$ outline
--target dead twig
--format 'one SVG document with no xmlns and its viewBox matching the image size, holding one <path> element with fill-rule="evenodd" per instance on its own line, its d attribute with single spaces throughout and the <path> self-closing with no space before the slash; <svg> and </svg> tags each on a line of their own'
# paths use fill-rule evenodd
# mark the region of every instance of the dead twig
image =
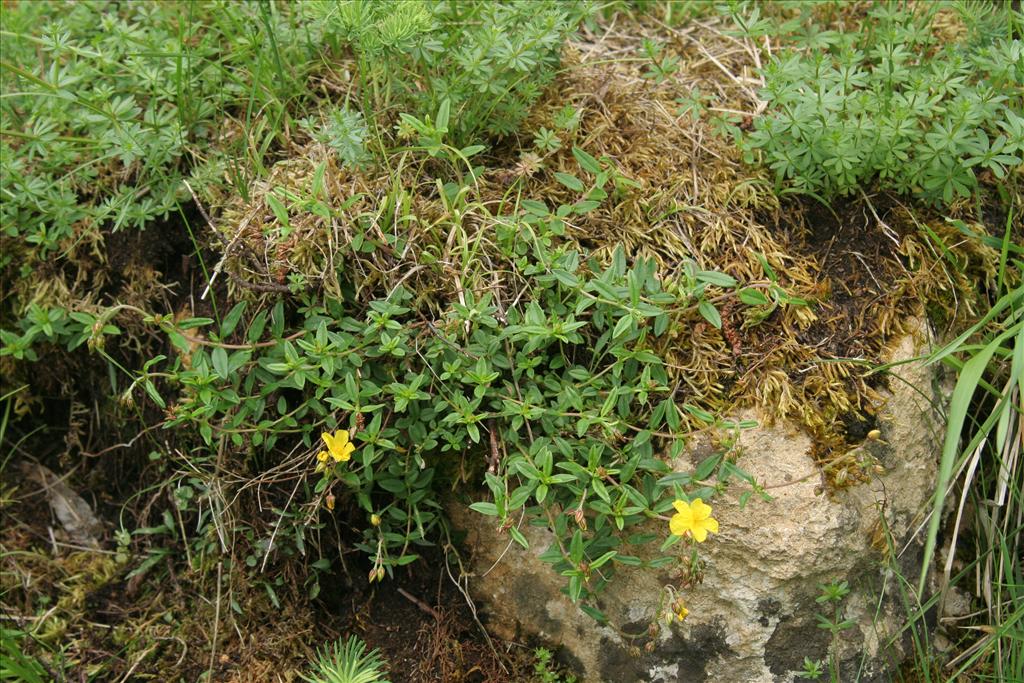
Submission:
<svg viewBox="0 0 1024 683">
<path fill-rule="evenodd" d="M 442 618 L 439 612 L 405 590 L 399 587 L 397 592 L 414 604 L 421 610 L 430 615 L 436 620 L 440 622 Z"/>
</svg>

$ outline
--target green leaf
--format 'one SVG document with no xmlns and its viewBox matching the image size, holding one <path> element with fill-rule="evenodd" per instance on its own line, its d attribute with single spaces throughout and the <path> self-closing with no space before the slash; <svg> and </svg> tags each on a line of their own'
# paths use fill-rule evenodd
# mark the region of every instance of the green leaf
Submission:
<svg viewBox="0 0 1024 683">
<path fill-rule="evenodd" d="M 706 300 L 701 300 L 698 306 L 698 310 L 702 317 L 715 327 L 715 328 L 720 329 L 722 328 L 722 320 L 719 312 L 713 304 Z"/>
<path fill-rule="evenodd" d="M 758 289 L 750 288 L 739 289 L 738 296 L 741 302 L 745 304 L 754 306 L 759 305 L 763 305 L 769 303 L 769 299 L 763 292 Z"/>
<path fill-rule="evenodd" d="M 563 185 L 576 192 L 582 192 L 585 188 L 584 184 L 575 176 L 573 175 L 561 172 L 555 172 L 555 178 Z"/>
<path fill-rule="evenodd" d="M 608 300 L 615 302 L 621 301 L 622 299 L 614 287 L 601 279 L 590 280 L 588 284 L 588 288 L 596 292 Z"/>
<path fill-rule="evenodd" d="M 579 279 L 574 275 L 564 270 L 558 269 L 553 269 L 552 274 L 560 283 L 572 289 L 577 288 L 580 284 Z"/>
<path fill-rule="evenodd" d="M 527 501 L 533 490 L 532 486 L 524 485 L 516 488 L 510 496 L 508 503 L 508 508 L 511 510 L 515 510 L 521 508 Z"/>
<path fill-rule="evenodd" d="M 168 330 L 167 335 L 171 342 L 184 356 L 191 356 L 191 348 L 189 343 L 183 335 L 174 330 Z"/>
<path fill-rule="evenodd" d="M 493 503 L 483 502 L 477 502 L 472 504 L 468 507 L 477 512 L 489 516 L 497 516 L 498 514 L 497 506 Z"/>
<path fill-rule="evenodd" d="M 142 383 L 146 392 L 155 403 L 161 408 L 166 408 L 166 404 L 153 383 L 147 379 Z"/>
<path fill-rule="evenodd" d="M 451 103 L 450 99 L 446 97 L 441 101 L 435 120 L 435 130 L 439 133 L 447 133 L 448 131 Z"/>
<path fill-rule="evenodd" d="M 665 476 L 658 480 L 658 487 L 666 488 L 677 484 L 684 486 L 691 484 L 693 480 L 693 475 L 687 472 L 677 472 Z"/>
<path fill-rule="evenodd" d="M 682 537 L 670 534 L 661 545 L 658 552 L 664 552 L 671 547 L 680 541 Z"/>
<path fill-rule="evenodd" d="M 623 315 L 619 320 L 614 328 L 613 337 L 617 338 L 625 334 L 634 327 L 634 323 L 633 318 L 629 315 Z"/>
<path fill-rule="evenodd" d="M 582 561 L 584 557 L 584 547 L 582 531 L 577 528 L 570 542 L 569 552 L 570 558 L 574 564 L 579 565 Z"/>
<path fill-rule="evenodd" d="M 735 287 L 737 283 L 735 279 L 727 274 L 715 271 L 699 271 L 696 275 L 697 280 L 716 286 L 726 288 L 731 288 Z"/>
<path fill-rule="evenodd" d="M 654 323 L 654 335 L 659 337 L 663 335 L 667 329 L 670 321 L 668 315 L 663 314 L 656 316 Z"/>
<path fill-rule="evenodd" d="M 582 200 L 577 202 L 573 206 L 573 212 L 578 215 L 582 215 L 594 210 L 600 206 L 599 201 L 589 200 Z"/>
<path fill-rule="evenodd" d="M 248 301 L 241 301 L 234 306 L 223 319 L 221 324 L 220 335 L 222 340 L 227 338 L 232 334 L 245 311 L 248 305 Z"/>
<path fill-rule="evenodd" d="M 547 485 L 539 484 L 535 492 L 535 497 L 538 504 L 542 504 L 546 498 L 549 489 Z"/>
<path fill-rule="evenodd" d="M 918 586 L 918 595 L 924 595 L 931 564 L 942 519 L 941 513 L 944 505 L 951 477 L 955 467 L 960 441 L 960 434 L 969 412 L 972 400 L 993 355 L 1005 340 L 1018 333 L 1024 325 L 1024 321 L 1017 324 L 1001 333 L 973 355 L 962 367 L 952 395 L 948 412 L 946 433 L 937 477 L 921 566 L 922 568 Z M 987 430 L 978 432 L 976 437 L 986 435 Z M 994 422 L 996 414 L 989 419 Z"/>
<path fill-rule="evenodd" d="M 601 172 L 601 168 L 599 162 L 592 156 L 582 149 L 574 145 L 572 152 L 577 162 L 585 170 L 595 175 Z"/>
<path fill-rule="evenodd" d="M 214 319 L 206 317 L 195 317 L 183 320 L 177 323 L 176 327 L 182 330 L 186 330 L 209 325 L 215 323 Z"/>
<path fill-rule="evenodd" d="M 269 193 L 265 195 L 266 202 L 271 209 L 281 226 L 286 228 L 290 227 L 288 212 L 284 205 L 275 195 Z"/>
<path fill-rule="evenodd" d="M 525 549 L 529 549 L 529 543 L 525 536 L 514 526 L 508 529 L 510 535 L 513 540 Z"/>
<path fill-rule="evenodd" d="M 320 198 L 324 188 L 324 177 L 327 163 L 326 160 L 319 163 L 316 168 L 313 175 L 311 192 L 314 198 Z"/>
<path fill-rule="evenodd" d="M 608 618 L 603 612 L 596 608 L 586 604 L 579 604 L 580 610 L 592 618 L 597 622 L 601 624 L 608 624 Z"/>
<path fill-rule="evenodd" d="M 618 555 L 617 551 L 612 550 L 605 553 L 591 563 L 590 566 L 591 570 L 596 569 L 602 566 L 614 558 Z"/>
<path fill-rule="evenodd" d="M 693 474 L 693 478 L 699 481 L 706 480 L 714 471 L 720 462 L 723 456 L 722 452 L 710 456 L 706 458 L 698 465 Z"/>
<path fill-rule="evenodd" d="M 569 582 L 569 597 L 574 604 L 579 602 L 583 589 L 582 578 L 578 575 L 571 575 Z"/>
<path fill-rule="evenodd" d="M 221 379 L 227 379 L 229 375 L 229 363 L 227 353 L 224 348 L 218 346 L 211 352 L 211 359 L 214 370 Z"/>
</svg>

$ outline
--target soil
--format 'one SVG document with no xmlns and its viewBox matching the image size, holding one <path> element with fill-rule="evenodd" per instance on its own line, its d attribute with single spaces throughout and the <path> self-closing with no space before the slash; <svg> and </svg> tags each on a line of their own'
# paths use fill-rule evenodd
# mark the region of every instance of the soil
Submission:
<svg viewBox="0 0 1024 683">
<path fill-rule="evenodd" d="M 781 216 L 801 216 L 801 223 L 795 226 L 783 219 L 778 228 L 799 234 L 793 252 L 813 256 L 819 267 L 819 278 L 828 285 L 829 297 L 819 305 L 820 318 L 796 337 L 799 342 L 818 348 L 820 353 L 837 358 L 853 358 L 866 354 L 870 359 L 877 348 L 865 348 L 865 343 L 879 336 L 872 310 L 888 292 L 893 284 L 906 269 L 896 251 L 899 235 L 893 231 L 891 238 L 886 233 L 865 202 L 857 200 L 837 200 L 829 207 L 811 198 L 782 206 Z M 885 196 L 874 199 L 873 207 L 881 221 L 886 221 L 894 205 Z M 899 226 L 903 221 L 891 221 Z"/>
<path fill-rule="evenodd" d="M 169 556 L 144 575 L 133 578 L 127 573 L 137 562 L 122 569 L 113 561 L 114 542 L 108 536 L 99 552 L 85 552 L 69 539 L 51 513 L 45 492 L 27 483 L 6 493 L 0 507 L 0 559 L 4 573 L 4 613 L 25 615 L 56 608 L 66 621 L 61 638 L 74 644 L 79 660 L 67 670 L 71 674 L 96 666 L 106 680 L 197 680 L 212 670 L 214 681 L 289 681 L 305 669 L 317 645 L 357 634 L 371 650 L 377 647 L 388 663 L 391 683 L 491 683 L 529 680 L 529 652 L 521 645 L 491 639 L 475 619 L 469 603 L 449 577 L 441 548 L 425 547 L 421 560 L 400 569 L 382 583 L 369 583 L 362 553 L 353 553 L 341 570 L 321 576 L 322 593 L 312 602 L 286 587 L 278 610 L 270 607 L 260 589 L 241 599 L 249 618 L 243 619 L 240 639 L 223 622 L 212 669 L 209 662 L 210 616 L 203 609 L 212 599 L 210 581 L 205 585 Z M 103 482 L 124 481 L 123 477 L 98 477 L 104 466 L 89 473 L 80 468 L 64 480 L 76 491 L 94 493 L 93 506 L 108 530 L 117 528 L 120 507 L 102 502 L 129 498 L 123 490 L 104 489 Z M 145 637 L 165 643 L 142 660 L 127 650 L 124 637 Z M 42 656 L 55 680 L 62 680 L 58 666 Z M 14 575 L 25 580 L 18 585 L 7 582 Z M 30 644 L 23 648 L 39 656 L 39 650 Z M 159 572 L 165 572 L 163 580 L 152 580 Z M 7 463 L 16 472 L 20 463 Z"/>
<path fill-rule="evenodd" d="M 482 627 L 474 621 L 473 613 L 467 601 L 447 575 L 443 551 L 429 547 L 420 561 L 397 571 L 394 580 L 383 583 L 368 584 L 363 574 L 356 575 L 353 587 L 339 594 L 324 596 L 323 602 L 327 612 L 339 615 L 341 632 L 357 633 L 372 647 L 380 648 L 391 665 L 392 683 L 411 683 L 446 682 L 481 683 L 511 680 L 512 671 L 522 665 L 512 653 L 525 654 L 525 650 L 510 643 L 489 640 Z"/>
</svg>

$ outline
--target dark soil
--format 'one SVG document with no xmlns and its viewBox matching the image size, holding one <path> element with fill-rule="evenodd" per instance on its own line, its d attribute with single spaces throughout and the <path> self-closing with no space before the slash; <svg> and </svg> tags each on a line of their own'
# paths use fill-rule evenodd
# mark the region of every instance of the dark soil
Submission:
<svg viewBox="0 0 1024 683">
<path fill-rule="evenodd" d="M 480 683 L 523 679 L 513 676 L 513 670 L 521 666 L 511 654 L 514 644 L 488 640 L 481 626 L 475 622 L 468 602 L 446 573 L 444 553 L 438 548 L 427 548 L 421 560 L 397 571 L 394 580 L 369 585 L 363 573 L 353 575 L 353 585 L 350 589 L 323 596 L 325 612 L 338 616 L 341 633 L 357 633 L 372 647 L 379 647 L 391 664 L 391 683 L 465 682 Z"/>
<path fill-rule="evenodd" d="M 818 348 L 819 353 L 837 358 L 851 358 L 866 356 L 869 361 L 879 349 L 865 346 L 871 340 L 881 340 L 872 311 L 888 293 L 893 283 L 907 271 L 896 251 L 898 235 L 888 236 L 863 200 L 837 200 L 830 208 L 813 199 L 805 199 L 782 208 L 782 216 L 800 216 L 800 222 L 797 226 L 782 224 L 783 228 L 799 235 L 795 252 L 813 256 L 820 266 L 819 277 L 828 285 L 829 297 L 819 305 L 819 320 L 798 336 L 799 342 Z M 888 224 L 902 224 L 889 218 L 894 204 L 882 195 L 874 199 L 874 209 L 880 219 Z"/>
<path fill-rule="evenodd" d="M 112 274 L 122 276 L 133 267 L 149 267 L 161 274 L 161 280 L 164 284 L 173 285 L 187 283 L 195 264 L 196 247 L 190 236 L 190 229 L 200 244 L 208 229 L 203 223 L 203 217 L 194 203 L 182 206 L 182 212 L 148 225 L 144 230 L 128 229 L 107 233 L 104 242 L 108 266 Z M 124 284 L 123 280 L 114 285 Z"/>
</svg>

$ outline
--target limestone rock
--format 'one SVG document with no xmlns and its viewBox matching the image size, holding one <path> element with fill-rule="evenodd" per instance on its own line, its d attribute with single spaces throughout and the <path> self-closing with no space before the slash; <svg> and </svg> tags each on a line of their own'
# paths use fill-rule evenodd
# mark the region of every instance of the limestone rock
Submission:
<svg viewBox="0 0 1024 683">
<path fill-rule="evenodd" d="M 932 489 L 943 428 L 932 406 L 943 397 L 936 368 L 913 362 L 893 367 L 888 401 L 879 414 L 880 438 L 862 445 L 885 470 L 870 482 L 825 494 L 821 474 L 810 455 L 812 440 L 800 430 L 782 425 L 760 427 L 742 433 L 740 466 L 768 486 L 773 499 L 766 503 L 755 496 L 741 510 L 737 486 L 712 501 L 721 532 L 699 546 L 705 565 L 703 582 L 681 591 L 691 612 L 685 620 L 660 629 L 656 636 L 633 642 L 582 613 L 560 591 L 564 580 L 537 558 L 553 541 L 546 529 L 522 526 L 532 548 L 524 550 L 494 529 L 491 521 L 463 508 L 452 509 L 453 520 L 468 533 L 466 547 L 473 549 L 471 589 L 492 630 L 505 638 L 538 639 L 561 648 L 563 658 L 586 681 L 779 683 L 793 680 L 807 656 L 816 661 L 827 656 L 831 635 L 817 626 L 819 583 L 845 579 L 852 591 L 841 604 L 843 616 L 856 624 L 842 633 L 839 651 L 843 679 L 880 680 L 905 656 L 906 642 L 888 642 L 902 624 L 899 587 L 891 569 L 896 562 L 902 574 L 915 584 L 921 555 L 916 539 L 904 550 L 920 523 Z M 667 585 L 680 584 L 679 570 L 634 570 L 618 567 L 613 581 L 600 598 L 601 608 L 624 633 L 644 633 L 654 617 Z M 923 340 L 905 337 L 892 349 L 891 360 L 908 360 L 920 354 Z M 693 462 L 679 462 L 676 470 L 692 470 Z M 697 462 L 703 456 L 697 451 L 688 456 Z"/>
</svg>

